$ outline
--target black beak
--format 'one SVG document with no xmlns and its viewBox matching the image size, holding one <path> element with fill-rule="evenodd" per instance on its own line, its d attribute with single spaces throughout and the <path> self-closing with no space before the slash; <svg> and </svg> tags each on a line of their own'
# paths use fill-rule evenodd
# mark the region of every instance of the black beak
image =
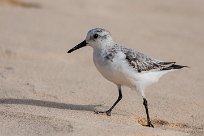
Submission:
<svg viewBox="0 0 204 136">
<path fill-rule="evenodd" d="M 86 40 L 84 40 L 84 41 L 80 43 L 68 51 L 67 53 L 69 53 L 73 52 L 73 51 L 83 47 L 87 45 Z"/>
</svg>

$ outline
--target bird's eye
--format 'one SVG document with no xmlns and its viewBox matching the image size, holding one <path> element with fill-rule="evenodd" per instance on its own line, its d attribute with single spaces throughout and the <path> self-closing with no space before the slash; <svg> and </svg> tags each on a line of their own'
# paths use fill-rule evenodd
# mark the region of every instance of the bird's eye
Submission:
<svg viewBox="0 0 204 136">
<path fill-rule="evenodd" d="M 98 34 L 94 34 L 94 37 L 95 39 L 98 38 Z"/>
</svg>

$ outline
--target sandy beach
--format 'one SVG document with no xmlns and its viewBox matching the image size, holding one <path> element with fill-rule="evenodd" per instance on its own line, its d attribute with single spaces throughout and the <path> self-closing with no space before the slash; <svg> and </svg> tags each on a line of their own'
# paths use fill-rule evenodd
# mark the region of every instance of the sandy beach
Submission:
<svg viewBox="0 0 204 136">
<path fill-rule="evenodd" d="M 112 0 L 99 1 L 91 0 L 37 0 L 0 0 L 0 118 L 0 136 L 68 136 L 175 136 L 204 136 L 204 69 L 204 0 L 174 0 L 168 1 L 158 0 L 148 1 L 140 0 L 134 1 L 128 0 L 124 1 Z M 113 38 L 116 42 L 135 49 L 153 57 L 165 61 L 175 61 L 179 64 L 186 65 L 190 67 L 170 73 L 161 78 L 159 82 L 148 88 L 145 91 L 149 104 L 150 115 L 155 128 L 149 128 L 142 125 L 146 123 L 146 116 L 142 98 L 138 92 L 125 87 L 122 88 L 123 98 L 113 111 L 111 116 L 94 114 L 94 110 L 107 110 L 117 98 L 118 94 L 116 86 L 102 77 L 93 64 L 92 52 L 94 52 L 90 46 L 76 51 L 71 54 L 67 54 L 68 50 L 73 47 L 84 39 L 88 30 L 96 27 L 100 27 L 105 28 L 111 32 Z"/>
</svg>

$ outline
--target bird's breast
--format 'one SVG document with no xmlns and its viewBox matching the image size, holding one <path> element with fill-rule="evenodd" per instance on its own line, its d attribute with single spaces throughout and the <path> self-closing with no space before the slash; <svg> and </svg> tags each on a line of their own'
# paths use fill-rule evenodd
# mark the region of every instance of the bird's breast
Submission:
<svg viewBox="0 0 204 136">
<path fill-rule="evenodd" d="M 121 84 L 121 85 L 129 83 L 128 78 L 126 71 L 125 65 L 123 64 L 125 64 L 120 57 L 121 56 L 110 56 L 106 53 L 100 52 L 94 52 L 93 55 L 93 60 L 95 65 L 98 70 L 103 76 L 104 77 L 108 80 L 116 84 Z"/>
</svg>

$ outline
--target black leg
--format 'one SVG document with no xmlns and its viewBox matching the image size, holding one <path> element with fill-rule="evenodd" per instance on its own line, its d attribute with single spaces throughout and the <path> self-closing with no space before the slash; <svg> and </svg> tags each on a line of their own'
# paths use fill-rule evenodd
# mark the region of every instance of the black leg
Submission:
<svg viewBox="0 0 204 136">
<path fill-rule="evenodd" d="M 143 104 L 145 107 L 147 118 L 147 126 L 149 127 L 153 127 L 154 129 L 154 127 L 151 122 L 149 115 L 148 108 L 148 106 L 146 98 L 143 98 Z"/>
<path fill-rule="evenodd" d="M 122 98 L 122 96 L 121 85 L 118 85 L 118 90 L 119 94 L 118 98 L 114 104 L 112 105 L 110 109 L 104 112 L 98 111 L 94 112 L 98 114 L 99 113 L 105 113 L 109 116 L 111 116 L 111 112 L 112 110 Z"/>
</svg>

